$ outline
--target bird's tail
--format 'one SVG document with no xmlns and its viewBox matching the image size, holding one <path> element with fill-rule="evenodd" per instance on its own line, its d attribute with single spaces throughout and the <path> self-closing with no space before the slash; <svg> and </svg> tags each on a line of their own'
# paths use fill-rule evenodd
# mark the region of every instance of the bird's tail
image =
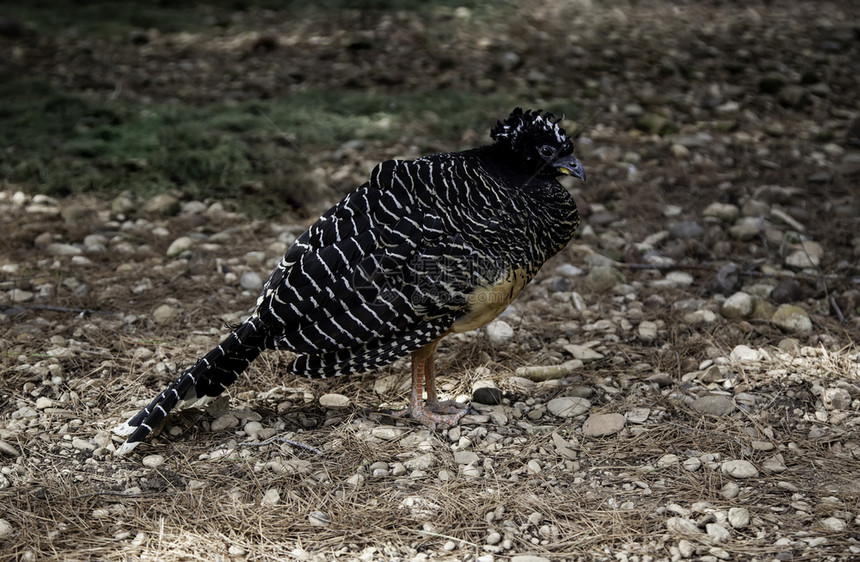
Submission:
<svg viewBox="0 0 860 562">
<path fill-rule="evenodd" d="M 148 405 L 130 419 L 113 430 L 115 434 L 128 437 L 126 441 L 117 451 L 117 455 L 123 455 L 129 452 L 147 437 L 164 419 L 180 400 L 188 402 L 195 401 L 193 405 L 201 405 L 222 393 L 248 366 L 267 345 L 267 333 L 258 317 L 254 317 L 235 328 L 228 337 L 188 369 L 162 392 Z"/>
</svg>

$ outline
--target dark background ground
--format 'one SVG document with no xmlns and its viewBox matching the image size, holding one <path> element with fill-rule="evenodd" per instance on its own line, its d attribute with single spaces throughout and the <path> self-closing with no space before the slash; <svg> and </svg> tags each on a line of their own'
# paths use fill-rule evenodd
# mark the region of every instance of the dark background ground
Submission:
<svg viewBox="0 0 860 562">
<path fill-rule="evenodd" d="M 556 558 L 672 558 L 847 559 L 858 555 L 858 301 L 860 241 L 857 9 L 853 2 L 597 2 L 451 2 L 179 3 L 73 2 L 0 3 L 0 304 L 0 461 L 0 559 L 241 559 L 469 559 L 530 553 Z M 439 358 L 448 393 L 468 393 L 473 379 L 497 379 L 510 402 L 488 418 L 467 422 L 461 435 L 400 426 L 376 413 L 382 403 L 404 400 L 405 365 L 348 380 L 315 384 L 279 375 L 280 357 L 268 355 L 232 391 L 237 426 L 211 430 L 208 415 L 190 415 L 128 459 L 114 460 L 108 429 L 217 340 L 224 322 L 235 322 L 253 302 L 254 287 L 244 274 L 266 275 L 295 233 L 364 178 L 383 159 L 467 148 L 488 141 L 489 126 L 518 105 L 563 113 L 568 131 L 580 131 L 577 151 L 588 171 L 588 185 L 569 185 L 585 216 L 581 236 L 548 266 L 507 317 L 517 336 L 500 348 L 479 334 L 449 341 Z M 592 414 L 623 413 L 629 427 L 601 439 L 582 433 L 584 415 L 566 420 L 544 412 L 549 398 L 589 394 Z M 558 381 L 525 388 L 507 383 L 518 366 L 570 364 L 572 343 L 601 353 Z M 288 448 L 236 449 L 250 418 L 325 450 L 323 458 Z M 755 297 L 756 309 L 736 318 L 725 312 L 715 273 L 731 261 L 744 273 L 725 292 L 741 289 Z M 762 471 L 731 498 L 721 461 L 747 458 Z M 774 323 L 774 309 L 783 304 L 798 306 L 812 327 L 794 334 Z M 693 399 L 714 394 L 734 400 L 732 411 L 710 416 L 690 407 Z M 352 399 L 346 411 L 326 409 L 316 399 L 332 391 Z M 732 507 L 753 513 L 746 528 L 724 523 Z M 608 264 L 625 278 L 599 284 L 591 273 Z M 658 462 L 669 454 L 701 461 L 701 470 Z M 186 254 L 167 256 L 168 245 L 186 235 L 194 244 Z M 733 352 L 741 345 L 766 352 L 750 365 Z M 715 202 L 733 206 L 740 217 L 704 211 Z M 429 451 L 437 461 L 424 469 L 408 464 Z M 572 442 L 574 453 L 559 446 L 552 433 Z M 315 525 L 313 512 L 324 513 L 329 525 Z M 477 462 L 451 454 L 476 451 Z M 723 540 L 713 524 L 731 529 Z M 643 263 L 668 269 L 633 269 Z M 684 232 L 684 220 L 701 232 Z"/>
</svg>

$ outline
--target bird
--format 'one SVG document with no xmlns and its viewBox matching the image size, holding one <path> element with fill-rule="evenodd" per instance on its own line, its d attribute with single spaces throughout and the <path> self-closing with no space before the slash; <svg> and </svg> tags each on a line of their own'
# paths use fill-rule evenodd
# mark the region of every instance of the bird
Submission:
<svg viewBox="0 0 860 562">
<path fill-rule="evenodd" d="M 492 143 L 465 151 L 434 154 L 410 160 L 389 159 L 375 166 L 368 180 L 323 214 L 288 249 L 263 286 L 250 316 L 143 408 L 113 431 L 127 440 L 115 451 L 121 456 L 131 451 L 160 425 L 177 404 L 199 408 L 225 391 L 263 350 L 287 350 L 296 354 L 285 370 L 313 379 L 372 371 L 411 354 L 412 386 L 407 414 L 430 428 L 454 427 L 469 407 L 456 402 L 438 400 L 433 357 L 439 342 L 449 334 L 475 331 L 500 315 L 534 277 L 545 261 L 566 247 L 580 224 L 575 200 L 557 178 L 565 174 L 586 181 L 586 171 L 574 154 L 574 143 L 551 112 L 516 108 L 489 130 Z"/>
</svg>

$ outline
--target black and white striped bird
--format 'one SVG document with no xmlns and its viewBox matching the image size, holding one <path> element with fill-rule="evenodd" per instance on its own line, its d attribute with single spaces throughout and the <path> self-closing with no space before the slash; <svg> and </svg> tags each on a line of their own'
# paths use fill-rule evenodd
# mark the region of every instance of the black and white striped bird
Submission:
<svg viewBox="0 0 860 562">
<path fill-rule="evenodd" d="M 427 425 L 453 426 L 467 410 L 458 402 L 438 402 L 433 367 L 433 355 L 440 340 L 450 333 L 475 330 L 497 317 L 534 276 L 545 261 L 566 246 L 580 223 L 574 199 L 556 178 L 564 173 L 585 180 L 583 165 L 573 156 L 573 143 L 551 114 L 517 109 L 491 130 L 493 144 L 466 151 L 432 155 L 413 160 L 391 160 L 379 164 L 366 182 L 325 213 L 292 245 L 266 282 L 250 317 L 132 418 L 113 431 L 128 438 L 117 452 L 125 455 L 148 436 L 180 401 L 199 406 L 221 394 L 264 349 L 289 350 L 296 354 L 287 371 L 315 379 L 374 370 L 412 353 L 411 416 Z"/>
</svg>

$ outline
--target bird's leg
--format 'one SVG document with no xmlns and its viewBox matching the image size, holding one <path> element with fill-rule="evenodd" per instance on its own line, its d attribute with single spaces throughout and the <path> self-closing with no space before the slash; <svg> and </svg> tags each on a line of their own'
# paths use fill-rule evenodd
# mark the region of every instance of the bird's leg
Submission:
<svg viewBox="0 0 860 562">
<path fill-rule="evenodd" d="M 420 349 L 412 354 L 412 384 L 410 408 L 412 417 L 431 427 L 438 425 L 445 427 L 452 427 L 468 412 L 468 406 L 452 401 L 439 402 L 437 398 L 434 367 L 434 355 L 438 340 Z M 427 392 L 427 400 L 426 405 L 422 398 L 425 385 Z"/>
<path fill-rule="evenodd" d="M 457 415 L 455 422 L 466 413 L 469 406 L 457 402 L 453 400 L 439 401 L 437 395 L 434 364 L 435 353 L 431 353 L 425 360 L 425 383 L 427 399 L 426 400 L 426 407 L 438 414 L 452 414 Z M 413 364 L 415 360 L 413 357 Z"/>
</svg>

